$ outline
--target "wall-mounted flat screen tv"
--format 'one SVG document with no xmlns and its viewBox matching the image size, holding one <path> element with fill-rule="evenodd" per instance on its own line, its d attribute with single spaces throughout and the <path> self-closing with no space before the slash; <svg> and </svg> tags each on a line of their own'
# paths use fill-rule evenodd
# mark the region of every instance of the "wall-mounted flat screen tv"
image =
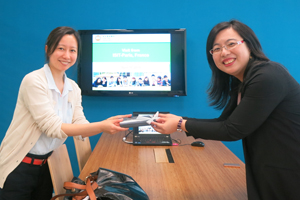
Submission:
<svg viewBox="0 0 300 200">
<path fill-rule="evenodd" d="M 82 46 L 81 53 L 78 65 L 78 83 L 83 95 L 96 96 L 166 96 L 175 97 L 187 95 L 186 86 L 186 29 L 115 29 L 111 30 L 79 30 L 82 42 Z"/>
</svg>

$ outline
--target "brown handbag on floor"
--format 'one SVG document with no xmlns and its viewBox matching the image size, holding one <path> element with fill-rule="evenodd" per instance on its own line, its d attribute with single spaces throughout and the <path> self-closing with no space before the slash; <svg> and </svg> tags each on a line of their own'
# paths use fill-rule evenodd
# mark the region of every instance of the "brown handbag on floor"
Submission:
<svg viewBox="0 0 300 200">
<path fill-rule="evenodd" d="M 66 194 L 62 194 L 54 196 L 51 200 L 54 200 L 59 197 L 64 196 L 64 200 L 82 200 L 88 196 L 90 200 L 136 200 L 134 199 L 143 200 L 149 200 L 148 196 L 145 192 L 136 182 L 133 178 L 125 174 L 120 173 L 115 171 L 103 168 L 99 168 L 96 172 L 92 173 L 87 177 L 85 182 L 76 177 L 75 176 L 71 182 L 65 182 L 63 187 L 67 190 Z"/>
</svg>

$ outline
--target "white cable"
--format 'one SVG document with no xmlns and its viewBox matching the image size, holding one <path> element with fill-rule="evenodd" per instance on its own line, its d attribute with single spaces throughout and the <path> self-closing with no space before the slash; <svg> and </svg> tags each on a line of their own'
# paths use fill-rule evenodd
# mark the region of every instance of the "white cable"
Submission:
<svg viewBox="0 0 300 200">
<path fill-rule="evenodd" d="M 128 144 L 132 144 L 133 142 L 126 141 L 126 137 L 123 137 L 123 142 L 127 143 Z"/>
<path fill-rule="evenodd" d="M 130 142 L 126 140 L 128 135 L 134 132 L 130 131 L 129 130 L 128 134 L 125 135 L 125 137 L 123 137 L 123 142 L 127 143 L 128 144 L 132 144 L 134 142 Z"/>
</svg>

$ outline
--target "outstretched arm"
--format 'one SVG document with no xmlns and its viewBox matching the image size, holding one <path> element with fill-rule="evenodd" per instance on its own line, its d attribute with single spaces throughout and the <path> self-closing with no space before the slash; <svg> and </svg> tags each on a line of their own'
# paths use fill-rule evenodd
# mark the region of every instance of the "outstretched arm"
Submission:
<svg viewBox="0 0 300 200">
<path fill-rule="evenodd" d="M 91 123 L 85 124 L 69 124 L 63 123 L 61 127 L 61 128 L 66 135 L 71 136 L 75 136 L 80 135 L 83 137 L 87 137 L 95 135 L 99 133 L 103 132 L 111 134 L 114 134 L 120 131 L 125 131 L 129 129 L 120 127 L 120 122 L 124 120 L 122 118 L 131 117 L 131 114 L 128 115 L 120 115 L 108 118 L 108 119 L 98 122 Z"/>
</svg>

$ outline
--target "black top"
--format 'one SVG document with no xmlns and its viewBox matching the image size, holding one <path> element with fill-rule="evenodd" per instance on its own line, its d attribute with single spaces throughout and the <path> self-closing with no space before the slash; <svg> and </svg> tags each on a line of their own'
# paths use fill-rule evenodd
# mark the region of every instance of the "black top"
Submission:
<svg viewBox="0 0 300 200">
<path fill-rule="evenodd" d="M 247 187 L 249 200 L 257 200 L 262 199 L 266 200 L 283 199 L 300 199 L 300 90 L 300 86 L 297 82 L 287 71 L 284 67 L 277 63 L 273 62 L 269 62 L 252 68 L 249 72 L 249 78 L 246 79 L 241 101 L 237 106 L 237 101 L 238 91 L 231 92 L 231 96 L 229 101 L 219 118 L 207 120 L 203 119 L 195 119 L 187 118 L 186 126 L 187 134 L 198 138 L 227 141 L 231 141 L 243 139 L 243 144 L 246 169 Z"/>
</svg>

